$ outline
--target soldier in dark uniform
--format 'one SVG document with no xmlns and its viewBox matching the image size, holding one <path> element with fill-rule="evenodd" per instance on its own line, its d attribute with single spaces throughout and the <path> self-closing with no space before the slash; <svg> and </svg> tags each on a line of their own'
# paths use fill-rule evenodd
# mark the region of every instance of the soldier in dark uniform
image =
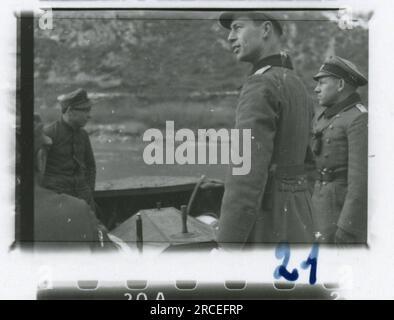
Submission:
<svg viewBox="0 0 394 320">
<path fill-rule="evenodd" d="M 367 85 L 367 80 L 356 67 L 353 63 L 342 58 L 336 56 L 328 58 L 314 78 L 318 82 L 315 89 L 320 105 L 324 107 L 315 117 L 313 127 L 313 150 L 315 158 L 318 177 L 313 191 L 314 219 L 316 235 L 322 242 L 335 243 L 365 243 L 367 239 L 367 184 L 368 116 L 366 107 L 361 103 L 360 96 L 356 91 L 357 87 Z"/>
<path fill-rule="evenodd" d="M 230 247 L 230 243 L 234 243 L 236 248 L 245 247 L 248 243 L 277 242 L 283 241 L 304 243 L 313 241 L 313 226 L 311 218 L 311 197 L 305 173 L 305 161 L 307 156 L 313 112 L 313 105 L 302 82 L 293 70 L 292 63 L 288 55 L 280 51 L 280 38 L 282 34 L 282 26 L 274 16 L 265 12 L 225 12 L 220 15 L 220 25 L 230 30 L 228 40 L 237 60 L 251 63 L 253 67 L 252 72 L 243 86 L 236 111 L 236 129 L 252 129 L 251 154 L 251 172 L 246 175 L 231 175 L 231 167 L 226 178 L 224 195 L 222 203 L 218 235 L 218 242 L 223 247 Z"/>
<path fill-rule="evenodd" d="M 90 118 L 91 103 L 87 96 L 87 92 L 81 88 L 68 94 L 58 97 L 61 106 L 62 114 L 60 119 L 45 128 L 45 134 L 49 136 L 53 142 L 48 154 L 47 165 L 44 180 L 45 187 L 60 193 L 64 193 L 84 200 L 95 210 L 93 198 L 93 192 L 95 187 L 96 169 L 95 161 L 91 145 L 88 134 L 83 128 Z"/>
<path fill-rule="evenodd" d="M 107 235 L 105 228 L 100 224 L 86 202 L 80 199 L 64 194 L 60 194 L 46 188 L 42 187 L 43 177 L 47 160 L 47 153 L 53 143 L 51 139 L 43 133 L 43 125 L 39 116 L 36 115 L 34 119 L 34 178 L 35 183 L 34 188 L 34 239 L 36 248 L 50 248 L 54 245 L 58 248 L 73 248 L 93 250 L 103 248 L 108 248 L 112 249 L 116 247 L 110 240 Z"/>
</svg>

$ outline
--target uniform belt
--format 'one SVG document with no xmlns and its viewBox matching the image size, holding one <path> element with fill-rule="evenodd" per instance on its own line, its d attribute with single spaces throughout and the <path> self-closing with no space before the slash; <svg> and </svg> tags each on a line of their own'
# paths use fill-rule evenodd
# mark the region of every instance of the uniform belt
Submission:
<svg viewBox="0 0 394 320">
<path fill-rule="evenodd" d="M 331 182 L 335 180 L 346 180 L 347 178 L 347 169 L 339 169 L 335 170 L 324 168 L 322 169 L 318 169 L 317 171 L 317 175 L 316 180 L 323 182 Z"/>
<path fill-rule="evenodd" d="M 264 196 L 262 205 L 264 210 L 270 210 L 273 208 L 274 194 L 274 188 L 282 192 L 305 192 L 307 189 L 307 183 L 305 165 L 280 166 L 276 164 L 271 164 L 269 171 L 269 176 L 265 190 Z"/>
<path fill-rule="evenodd" d="M 292 192 L 303 192 L 307 190 L 308 186 L 308 182 L 306 178 L 303 177 L 301 178 L 289 180 L 284 179 L 279 182 L 278 185 L 278 190 L 285 192 L 291 191 Z"/>
</svg>

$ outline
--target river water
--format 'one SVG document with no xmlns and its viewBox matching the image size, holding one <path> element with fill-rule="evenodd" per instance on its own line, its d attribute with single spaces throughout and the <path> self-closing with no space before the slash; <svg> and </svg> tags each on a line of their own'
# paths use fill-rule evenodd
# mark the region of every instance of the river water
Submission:
<svg viewBox="0 0 394 320">
<path fill-rule="evenodd" d="M 141 139 L 131 138 L 116 139 L 111 138 L 99 139 L 93 136 L 91 139 L 94 155 L 95 154 L 97 170 L 97 182 L 102 182 L 115 179 L 120 179 L 135 176 L 192 176 L 199 177 L 204 174 L 209 178 L 224 180 L 227 165 L 217 164 L 188 164 L 184 165 L 174 164 L 173 165 L 163 164 L 148 165 L 144 162 L 143 155 L 143 151 L 146 145 Z"/>
</svg>

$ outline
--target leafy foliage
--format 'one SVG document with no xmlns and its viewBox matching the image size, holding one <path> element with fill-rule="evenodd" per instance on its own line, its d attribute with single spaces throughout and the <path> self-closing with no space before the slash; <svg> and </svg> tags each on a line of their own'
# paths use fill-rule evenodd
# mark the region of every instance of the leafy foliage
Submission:
<svg viewBox="0 0 394 320">
<path fill-rule="evenodd" d="M 213 93 L 233 92 L 238 90 L 248 72 L 248 65 L 236 63 L 229 51 L 226 43 L 227 31 L 220 27 L 217 21 L 218 12 L 123 11 L 117 12 L 107 12 L 103 11 L 91 12 L 77 11 L 79 12 L 54 12 L 53 30 L 42 30 L 37 27 L 35 31 L 35 86 L 36 105 L 45 105 L 51 107 L 55 104 L 56 96 L 66 91 L 83 86 L 94 92 L 126 92 L 139 101 L 154 103 L 162 101 L 183 101 L 196 97 L 203 97 Z M 320 12 L 294 12 L 284 22 L 286 34 L 283 45 L 292 57 L 296 70 L 304 82 L 309 92 L 313 95 L 314 82 L 312 78 L 327 55 L 337 54 L 352 61 L 367 75 L 368 71 L 368 29 L 364 26 L 369 16 L 358 16 L 359 20 L 363 24 L 347 31 L 340 29 L 337 22 L 329 20 L 328 15 Z M 367 88 L 362 88 L 361 93 L 367 103 Z"/>
</svg>

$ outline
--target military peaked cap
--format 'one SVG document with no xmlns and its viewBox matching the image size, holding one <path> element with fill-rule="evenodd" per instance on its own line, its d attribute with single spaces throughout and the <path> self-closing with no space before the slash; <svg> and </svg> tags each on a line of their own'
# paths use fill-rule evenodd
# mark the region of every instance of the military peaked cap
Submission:
<svg viewBox="0 0 394 320">
<path fill-rule="evenodd" d="M 365 76 L 361 73 L 355 65 L 351 62 L 338 56 L 332 56 L 327 59 L 321 67 L 319 71 L 313 78 L 317 80 L 322 77 L 331 76 L 344 79 L 344 81 L 352 85 L 357 87 L 362 86 L 368 83 L 368 81 Z"/>
<path fill-rule="evenodd" d="M 70 109 L 79 110 L 86 110 L 91 108 L 92 104 L 87 95 L 87 94 L 86 90 L 82 89 L 78 89 L 70 93 L 59 96 L 58 99 L 62 109 L 63 114 L 64 113 L 70 108 Z"/>
</svg>

